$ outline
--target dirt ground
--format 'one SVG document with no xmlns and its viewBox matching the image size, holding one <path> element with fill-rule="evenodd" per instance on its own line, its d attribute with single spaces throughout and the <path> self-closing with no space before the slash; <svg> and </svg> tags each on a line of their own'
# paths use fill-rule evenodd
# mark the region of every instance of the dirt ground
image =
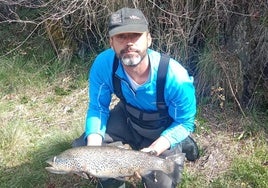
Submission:
<svg viewBox="0 0 268 188">
<path fill-rule="evenodd" d="M 197 132 L 192 135 L 198 143 L 200 151 L 200 157 L 197 161 L 193 162 L 185 162 L 185 169 L 188 173 L 201 175 L 205 178 L 206 182 L 211 182 L 216 179 L 222 175 L 228 170 L 230 169 L 230 166 L 234 159 L 240 156 L 244 157 L 248 155 L 252 155 L 254 151 L 254 136 L 250 137 L 247 132 L 243 126 L 250 122 L 245 117 L 244 119 L 239 111 L 231 110 L 227 112 L 218 113 L 210 109 L 202 106 L 201 113 L 198 118 L 202 119 L 203 123 L 197 120 L 196 124 L 197 126 Z"/>
</svg>

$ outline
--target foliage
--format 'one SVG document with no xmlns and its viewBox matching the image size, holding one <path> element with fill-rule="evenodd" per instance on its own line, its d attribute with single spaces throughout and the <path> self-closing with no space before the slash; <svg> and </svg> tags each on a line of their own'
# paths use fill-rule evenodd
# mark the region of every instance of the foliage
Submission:
<svg viewBox="0 0 268 188">
<path fill-rule="evenodd" d="M 88 181 L 75 176 L 59 176 L 48 174 L 44 169 L 46 159 L 70 147 L 71 141 L 82 133 L 87 102 L 87 74 L 95 54 L 108 47 L 107 25 L 109 13 L 124 6 L 140 8 L 149 19 L 153 42 L 152 48 L 169 54 L 176 59 L 180 59 L 189 72 L 194 75 L 200 107 L 198 120 L 197 135 L 201 148 L 201 159 L 195 163 L 186 163 L 183 180 L 179 187 L 267 187 L 267 133 L 268 79 L 267 50 L 268 26 L 267 3 L 263 1 L 180 1 L 170 0 L 166 1 L 156 0 L 141 1 L 125 0 L 78 0 L 0 0 L 0 109 L 0 187 L 86 187 L 90 184 L 94 188 L 95 181 Z M 226 159 L 218 156 L 219 163 L 223 163 L 226 168 L 224 172 L 220 171 L 215 179 L 218 163 L 205 145 L 210 140 L 209 147 L 216 152 L 220 146 L 226 146 L 218 153 L 227 155 Z M 207 173 L 201 173 L 205 169 L 213 169 Z M 253 114 L 248 113 L 246 109 L 253 109 Z M 240 111 L 243 117 L 235 112 Z M 231 163 L 230 167 L 225 163 Z"/>
<path fill-rule="evenodd" d="M 50 182 L 46 180 L 50 178 L 44 169 L 46 160 L 54 154 L 64 150 L 70 147 L 70 143 L 73 138 L 82 132 L 82 127 L 83 115 L 87 102 L 87 66 L 78 61 L 74 64 L 70 63 L 61 64 L 52 56 L 46 55 L 46 59 L 38 58 L 38 61 L 35 56 L 27 54 L 27 58 L 21 55 L 10 58 L 0 58 L 0 95 L 1 99 L 0 104 L 0 118 L 1 122 L 0 127 L 0 187 L 49 187 L 54 183 L 61 187 L 65 186 L 52 178 Z M 56 88 L 61 88 L 69 92 L 63 95 L 58 92 Z M 77 181 L 77 184 L 82 184 L 83 180 L 72 178 L 68 181 Z"/>
<path fill-rule="evenodd" d="M 72 140 L 80 135 L 83 129 L 84 117 L 87 105 L 87 71 L 88 67 L 82 62 L 76 61 L 76 63 L 60 63 L 52 55 L 45 55 L 45 59 L 39 58 L 37 61 L 34 55 L 27 54 L 27 59 L 23 56 L 14 56 L 11 58 L 0 58 L 0 75 L 3 75 L 0 80 L 0 95 L 1 99 L 0 104 L 0 138 L 0 187 L 94 187 L 96 180 L 86 180 L 74 175 L 60 175 L 50 174 L 44 170 L 46 165 L 45 161 L 52 156 L 70 147 Z M 221 112 L 217 117 L 217 113 L 213 111 L 214 117 L 211 116 L 213 121 L 206 117 L 201 117 L 202 114 L 209 115 L 201 109 L 199 111 L 197 137 L 199 141 L 201 153 L 201 159 L 195 163 L 186 162 L 181 184 L 177 187 L 241 187 L 238 185 L 243 185 L 261 187 L 267 184 L 267 145 L 265 133 L 262 133 L 264 123 L 267 122 L 267 117 L 258 115 L 258 119 L 251 119 L 248 124 L 250 129 L 241 136 L 233 138 L 231 143 L 226 142 L 229 138 L 230 133 L 224 131 L 226 126 L 231 126 L 231 115 L 227 115 L 228 119 Z M 235 158 L 230 168 L 224 173 L 219 174 L 216 179 L 210 178 L 211 182 L 206 179 L 211 173 L 203 173 L 199 168 L 203 166 L 205 160 L 211 156 L 202 142 L 208 142 L 207 136 L 216 140 L 210 141 L 211 145 L 225 145 L 227 151 L 235 151 L 228 158 Z M 215 175 L 216 173 L 215 168 L 218 164 L 214 162 L 208 168 L 212 168 Z M 222 131 L 218 134 L 214 134 L 215 127 L 220 127 Z M 219 160 L 225 167 L 228 160 L 224 161 Z M 234 115 L 234 120 L 239 119 L 238 116 Z M 220 149 L 217 147 L 210 149 L 215 150 Z M 14 89 L 7 89 L 9 85 Z M 220 154 L 224 154 L 224 149 Z M 196 168 L 195 172 L 192 168 Z"/>
<path fill-rule="evenodd" d="M 95 54 L 108 47 L 107 24 L 110 13 L 124 6 L 140 8 L 149 19 L 153 42 L 152 48 L 156 49 L 169 54 L 176 59 L 180 59 L 189 72 L 195 76 L 197 85 L 197 91 L 200 101 L 207 101 L 218 104 L 220 108 L 225 108 L 227 103 L 232 103 L 239 108 L 243 115 L 245 109 L 261 107 L 260 111 L 268 107 L 268 87 L 267 42 L 267 5 L 264 1 L 190 1 L 176 1 L 172 0 L 166 1 L 157 0 L 151 1 L 114 0 L 110 1 L 83 0 L 79 1 L 69 0 L 46 0 L 26 1 L 0 1 L 0 8 L 2 12 L 0 16 L 0 27 L 5 28 L 1 33 L 3 43 L 2 52 L 8 53 L 17 52 L 25 53 L 36 37 L 41 37 L 40 40 L 50 44 L 57 58 L 62 62 L 71 61 L 73 56 L 78 56 L 88 62 L 91 53 Z M 219 88 L 223 88 L 221 96 L 210 94 Z M 203 100 L 209 98 L 211 100 Z"/>
</svg>

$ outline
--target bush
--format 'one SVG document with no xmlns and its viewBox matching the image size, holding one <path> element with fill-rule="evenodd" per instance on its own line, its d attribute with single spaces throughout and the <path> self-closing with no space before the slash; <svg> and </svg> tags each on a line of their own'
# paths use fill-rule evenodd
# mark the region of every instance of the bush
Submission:
<svg viewBox="0 0 268 188">
<path fill-rule="evenodd" d="M 0 8 L 4 12 L 0 15 L 1 25 L 12 23 L 20 26 L 17 32 L 26 31 L 29 35 L 20 43 L 16 43 L 14 48 L 21 46 L 34 35 L 44 35 L 49 42 L 57 58 L 63 61 L 70 61 L 74 55 L 87 61 L 91 53 L 95 54 L 108 47 L 107 28 L 108 16 L 114 11 L 123 7 L 139 7 L 149 19 L 153 42 L 152 48 L 170 54 L 173 58 L 181 60 L 183 64 L 197 80 L 197 92 L 200 100 L 209 97 L 212 102 L 216 97 L 209 94 L 219 87 L 224 89 L 223 95 L 227 103 L 233 103 L 243 113 L 243 109 L 251 109 L 258 106 L 264 109 L 268 106 L 268 88 L 267 41 L 267 3 L 260 1 L 256 2 L 250 1 L 195 1 L 191 2 L 170 0 L 166 1 L 158 0 L 151 1 L 109 0 L 98 1 L 94 0 L 83 0 L 79 1 L 69 0 L 53 0 L 47 1 L 35 0 L 33 1 L 5 1 L 0 3 Z M 223 109 L 223 97 L 220 97 L 218 102 Z M 4 39 L 4 44 L 10 44 L 10 39 Z"/>
</svg>

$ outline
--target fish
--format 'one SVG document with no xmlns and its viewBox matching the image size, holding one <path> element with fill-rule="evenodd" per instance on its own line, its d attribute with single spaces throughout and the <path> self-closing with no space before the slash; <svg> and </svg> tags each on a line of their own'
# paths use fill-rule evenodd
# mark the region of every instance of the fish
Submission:
<svg viewBox="0 0 268 188">
<path fill-rule="evenodd" d="M 181 178 L 181 173 L 183 169 L 185 154 L 181 153 L 173 155 L 164 159 L 146 152 L 112 146 L 82 146 L 73 148 L 64 151 L 58 155 L 51 158 L 46 161 L 50 166 L 44 168 L 51 173 L 58 174 L 66 174 L 71 173 L 76 174 L 84 178 L 89 179 L 90 177 L 105 178 L 126 179 L 126 177 L 141 176 L 148 174 L 153 171 L 161 171 L 168 175 L 174 182 L 179 183 Z"/>
</svg>

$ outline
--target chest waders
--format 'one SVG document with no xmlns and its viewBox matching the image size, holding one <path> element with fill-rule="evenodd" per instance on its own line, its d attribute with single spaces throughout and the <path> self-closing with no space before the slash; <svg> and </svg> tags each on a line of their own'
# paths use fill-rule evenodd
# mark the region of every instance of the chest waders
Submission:
<svg viewBox="0 0 268 188">
<path fill-rule="evenodd" d="M 157 92 L 156 98 L 157 106 L 157 111 L 153 112 L 143 111 L 127 103 L 123 95 L 121 85 L 121 79 L 115 75 L 117 69 L 119 64 L 119 61 L 115 54 L 113 65 L 113 70 L 112 74 L 113 82 L 114 92 L 124 105 L 124 109 L 127 115 L 127 120 L 130 125 L 141 135 L 147 138 L 152 139 L 157 139 L 160 135 L 174 120 L 169 116 L 168 112 L 168 108 L 166 105 L 164 97 L 164 91 L 166 80 L 166 76 L 170 57 L 163 53 L 161 56 L 157 74 L 157 84 L 156 82 Z"/>
</svg>

